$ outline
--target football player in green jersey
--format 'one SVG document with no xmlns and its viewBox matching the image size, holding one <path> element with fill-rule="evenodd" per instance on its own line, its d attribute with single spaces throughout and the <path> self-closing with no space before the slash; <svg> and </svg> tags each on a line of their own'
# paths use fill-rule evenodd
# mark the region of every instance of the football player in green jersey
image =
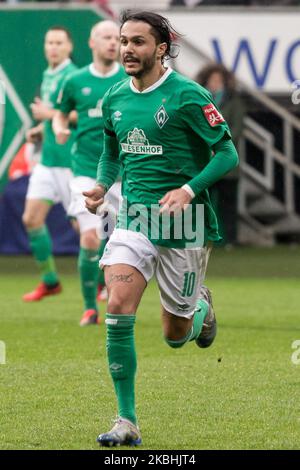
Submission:
<svg viewBox="0 0 300 470">
<path fill-rule="evenodd" d="M 88 211 L 85 207 L 82 190 L 95 187 L 98 162 L 103 149 L 103 132 L 102 99 L 108 89 L 114 84 L 127 77 L 123 67 L 117 61 L 119 54 L 119 27 L 111 21 L 103 21 L 98 23 L 92 28 L 89 43 L 93 57 L 93 63 L 77 71 L 65 81 L 57 104 L 58 110 L 53 120 L 53 128 L 58 142 L 64 144 L 70 136 L 69 123 L 69 115 L 72 110 L 77 111 L 77 124 L 75 144 L 72 150 L 72 169 L 75 177 L 71 182 L 71 203 L 68 211 L 69 215 L 78 221 L 80 236 L 80 252 L 78 260 L 78 265 L 85 308 L 80 324 L 82 326 L 98 323 L 98 311 L 96 299 L 99 269 L 99 252 L 100 242 L 97 228 L 100 223 L 99 218 Z M 121 193 L 120 182 L 113 185 L 107 194 L 106 198 L 115 214 L 118 210 Z M 105 233 L 100 229 L 100 233 L 105 239 Z M 114 227 L 109 227 L 111 232 Z M 103 222 L 108 220 L 101 218 Z"/>
<path fill-rule="evenodd" d="M 52 119 L 55 112 L 54 108 L 60 88 L 65 78 L 76 69 L 70 58 L 73 46 L 69 32 L 61 27 L 53 27 L 45 35 L 45 55 L 48 62 L 48 69 L 44 72 L 41 90 L 41 99 L 37 97 L 31 107 L 33 116 L 36 120 L 41 121 L 39 125 L 29 130 L 27 136 L 27 141 L 34 142 L 42 138 L 42 150 L 41 161 L 34 169 L 29 181 L 23 218 L 23 222 L 27 231 L 32 252 L 41 272 L 41 282 L 33 291 L 23 295 L 23 300 L 28 302 L 41 300 L 43 297 L 61 292 L 61 285 L 56 271 L 54 259 L 52 253 L 51 239 L 45 221 L 52 204 L 61 202 L 66 210 L 70 201 L 69 191 L 69 182 L 72 176 L 70 154 L 72 139 L 65 145 L 61 146 L 56 143 L 54 134 L 52 130 Z"/>
<path fill-rule="evenodd" d="M 87 207 L 92 213 L 102 204 L 104 196 L 114 181 L 121 165 L 123 170 L 122 187 L 123 202 L 119 215 L 118 224 L 109 241 L 100 262 L 104 269 L 108 288 L 107 335 L 107 348 L 109 367 L 117 396 L 119 417 L 111 430 L 98 436 L 99 445 L 112 446 L 127 444 L 136 445 L 142 442 L 135 409 L 135 376 L 137 364 L 134 337 L 135 314 L 148 281 L 155 274 L 160 292 L 163 332 L 167 345 L 177 349 L 192 340 L 201 348 L 210 347 L 216 335 L 216 322 L 209 291 L 203 284 L 211 243 L 219 239 L 217 221 L 209 200 L 208 187 L 238 164 L 237 152 L 232 142 L 229 128 L 213 102 L 210 93 L 199 85 L 165 66 L 165 59 L 172 54 L 171 47 L 173 29 L 166 18 L 151 12 L 124 12 L 121 24 L 120 37 L 122 62 L 130 78 L 112 87 L 104 97 L 103 106 L 105 137 L 104 150 L 99 162 L 96 188 L 85 193 Z M 152 231 L 152 223 L 158 208 L 158 230 Z M 195 228 L 196 240 L 189 237 L 185 229 Z M 166 231 L 165 217 L 169 215 L 169 226 L 175 230 Z M 177 230 L 183 219 L 184 232 Z M 185 219 L 186 213 L 192 216 Z"/>
</svg>

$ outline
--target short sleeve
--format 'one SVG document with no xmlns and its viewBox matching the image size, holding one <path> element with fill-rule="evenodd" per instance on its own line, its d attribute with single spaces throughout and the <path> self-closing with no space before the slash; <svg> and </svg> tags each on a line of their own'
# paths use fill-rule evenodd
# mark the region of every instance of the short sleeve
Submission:
<svg viewBox="0 0 300 470">
<path fill-rule="evenodd" d="M 63 84 L 58 96 L 55 108 L 58 109 L 63 113 L 68 114 L 76 108 L 76 102 L 74 92 L 74 88 L 71 79 L 67 79 Z"/>
<path fill-rule="evenodd" d="M 185 124 L 195 132 L 210 148 L 224 137 L 224 136 L 231 140 L 231 134 L 228 125 L 222 115 L 213 101 L 209 92 L 203 88 L 199 86 L 199 89 L 195 84 L 195 88 L 191 88 L 183 92 L 180 109 L 180 115 Z"/>
</svg>

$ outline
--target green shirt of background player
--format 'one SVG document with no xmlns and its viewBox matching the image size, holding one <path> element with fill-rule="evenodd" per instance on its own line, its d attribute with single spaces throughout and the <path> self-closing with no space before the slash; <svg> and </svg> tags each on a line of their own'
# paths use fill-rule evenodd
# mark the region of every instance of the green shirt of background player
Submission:
<svg viewBox="0 0 300 470">
<path fill-rule="evenodd" d="M 76 68 L 69 57 L 59 65 L 53 69 L 50 67 L 43 73 L 43 80 L 41 88 L 41 102 L 37 97 L 38 103 L 31 106 L 36 110 L 34 114 L 38 115 L 42 107 L 48 108 L 49 115 L 53 117 L 53 112 L 55 112 L 55 106 L 59 92 L 64 81 Z M 52 129 L 52 118 L 48 119 L 44 119 L 43 140 L 41 159 L 42 164 L 48 167 L 56 167 L 71 168 L 71 150 L 74 139 L 74 132 L 72 132 L 71 137 L 65 145 L 61 146 L 57 144 L 54 133 Z"/>
<path fill-rule="evenodd" d="M 41 272 L 41 282 L 34 291 L 24 295 L 23 300 L 28 302 L 41 300 L 45 296 L 59 293 L 61 289 L 52 253 L 51 239 L 45 221 L 53 203 L 61 202 L 66 210 L 69 204 L 69 182 L 72 176 L 70 165 L 70 151 L 72 143 L 72 138 L 68 144 L 61 146 L 56 143 L 51 124 L 55 111 L 54 107 L 63 81 L 76 68 L 69 58 L 73 48 L 70 33 L 66 29 L 59 27 L 54 27 L 47 32 L 45 38 L 45 55 L 49 65 L 43 76 L 43 80 L 41 88 L 41 99 L 37 97 L 31 107 L 33 117 L 42 123 L 28 131 L 26 139 L 30 142 L 36 142 L 42 139 L 42 150 L 41 161 L 34 169 L 29 181 L 23 218 L 23 222 L 27 231 L 32 252 Z"/>
<path fill-rule="evenodd" d="M 57 105 L 58 110 L 53 120 L 53 127 L 58 143 L 65 144 L 68 140 L 71 134 L 69 127 L 69 116 L 71 111 L 77 111 L 77 125 L 75 141 L 72 151 L 72 167 L 74 178 L 71 183 L 71 203 L 67 214 L 76 219 L 76 227 L 80 233 L 80 249 L 78 265 L 84 302 L 84 313 L 80 323 L 81 326 L 98 323 L 98 308 L 96 303 L 100 240 L 96 231 L 102 220 L 91 213 L 85 208 L 82 192 L 85 188 L 91 188 L 95 187 L 98 162 L 103 149 L 103 132 L 102 99 L 108 89 L 113 85 L 127 76 L 123 68 L 117 61 L 119 54 L 119 27 L 111 21 L 103 21 L 96 24 L 91 31 L 89 42 L 93 58 L 93 63 L 77 71 L 66 80 L 60 94 Z M 120 184 L 115 184 L 107 196 L 109 203 L 114 204 L 120 198 Z M 115 198 L 110 198 L 113 192 Z"/>
<path fill-rule="evenodd" d="M 170 55 L 172 27 L 166 18 L 151 12 L 124 13 L 121 24 L 121 59 L 126 71 L 132 78 L 114 86 L 104 98 L 103 109 L 105 124 L 105 143 L 98 169 L 97 186 L 91 191 L 85 192 L 87 206 L 93 213 L 102 202 L 105 192 L 115 179 L 121 163 L 123 172 L 122 193 L 127 202 L 129 209 L 122 207 L 120 211 L 120 222 L 128 216 L 128 212 L 136 202 L 146 208 L 146 213 L 151 206 L 160 204 L 160 214 L 182 214 L 194 207 L 196 202 L 205 209 L 203 215 L 195 221 L 203 232 L 204 245 L 191 247 L 186 245 L 187 240 L 183 236 L 178 247 L 175 239 L 164 240 L 140 233 L 139 226 L 123 224 L 113 232 L 100 263 L 104 266 L 106 282 L 108 287 L 107 344 L 109 366 L 117 397 L 119 418 L 112 430 L 97 437 L 100 445 L 109 446 L 125 444 L 138 445 L 141 441 L 135 410 L 135 385 L 136 357 L 134 339 L 135 314 L 147 283 L 155 273 L 160 292 L 163 332 L 167 344 L 176 349 L 193 340 L 202 348 L 210 346 L 216 335 L 216 322 L 209 291 L 203 284 L 209 253 L 208 241 L 218 239 L 217 223 L 210 202 L 207 188 L 238 164 L 238 158 L 227 124 L 215 106 L 209 93 L 199 85 L 164 66 L 164 58 Z"/>
</svg>

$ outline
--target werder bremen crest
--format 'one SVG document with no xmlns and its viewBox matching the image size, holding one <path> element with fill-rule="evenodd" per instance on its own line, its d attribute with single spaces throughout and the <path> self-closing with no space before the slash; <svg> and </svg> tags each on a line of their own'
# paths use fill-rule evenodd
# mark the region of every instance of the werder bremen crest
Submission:
<svg viewBox="0 0 300 470">
<path fill-rule="evenodd" d="M 169 117 L 163 105 L 162 104 L 154 116 L 155 119 L 160 129 L 164 126 L 167 121 L 168 121 Z"/>
<path fill-rule="evenodd" d="M 127 143 L 121 143 L 122 151 L 128 153 L 143 154 L 158 155 L 162 155 L 163 151 L 162 146 L 158 145 L 151 145 L 144 132 L 142 129 L 134 128 L 133 130 L 128 132 Z"/>
</svg>

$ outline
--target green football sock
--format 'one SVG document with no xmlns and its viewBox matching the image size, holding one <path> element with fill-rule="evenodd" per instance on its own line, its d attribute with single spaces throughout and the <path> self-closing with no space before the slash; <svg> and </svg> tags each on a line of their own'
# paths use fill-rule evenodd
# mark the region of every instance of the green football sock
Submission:
<svg viewBox="0 0 300 470">
<path fill-rule="evenodd" d="M 190 339 L 193 329 L 191 329 L 186 336 L 178 340 L 171 340 L 165 337 L 164 338 L 166 342 L 170 347 L 175 349 L 180 348 L 187 342 L 191 340 Z"/>
<path fill-rule="evenodd" d="M 200 335 L 204 321 L 205 318 L 208 312 L 209 306 L 207 302 L 202 299 L 197 302 L 197 309 L 194 314 L 193 321 L 193 325 L 191 331 L 191 335 L 189 339 L 189 341 L 195 340 Z"/>
<path fill-rule="evenodd" d="M 38 229 L 30 230 L 28 231 L 29 243 L 34 257 L 41 272 L 42 276 L 42 280 L 45 284 L 50 285 L 54 285 L 59 282 L 54 259 L 52 255 L 52 247 L 51 238 L 46 225 L 44 225 Z"/>
<path fill-rule="evenodd" d="M 107 313 L 106 317 L 107 331 L 107 350 L 110 373 L 113 381 L 118 403 L 118 413 L 120 417 L 125 418 L 136 424 L 135 403 L 135 377 L 137 365 L 134 337 L 134 333 L 135 315 L 114 315 Z"/>
<path fill-rule="evenodd" d="M 172 340 L 165 338 L 166 343 L 171 347 L 176 349 L 181 347 L 188 342 L 196 339 L 200 335 L 202 328 L 204 320 L 208 312 L 208 305 L 205 300 L 201 299 L 201 300 L 197 302 L 197 309 L 194 314 L 192 327 L 185 337 L 178 340 Z"/>
<path fill-rule="evenodd" d="M 98 284 L 104 286 L 105 284 L 104 271 L 101 269 L 99 269 L 98 272 Z M 102 240 L 100 246 L 98 254 L 99 254 L 99 260 L 102 256 L 107 242 L 107 240 Z"/>
<path fill-rule="evenodd" d="M 78 262 L 78 267 L 80 276 L 81 286 L 82 293 L 84 300 L 85 309 L 93 309 L 97 310 L 96 296 L 97 294 L 98 272 L 99 268 L 98 265 L 99 259 L 98 254 L 98 250 L 91 250 L 80 247 Z"/>
</svg>

